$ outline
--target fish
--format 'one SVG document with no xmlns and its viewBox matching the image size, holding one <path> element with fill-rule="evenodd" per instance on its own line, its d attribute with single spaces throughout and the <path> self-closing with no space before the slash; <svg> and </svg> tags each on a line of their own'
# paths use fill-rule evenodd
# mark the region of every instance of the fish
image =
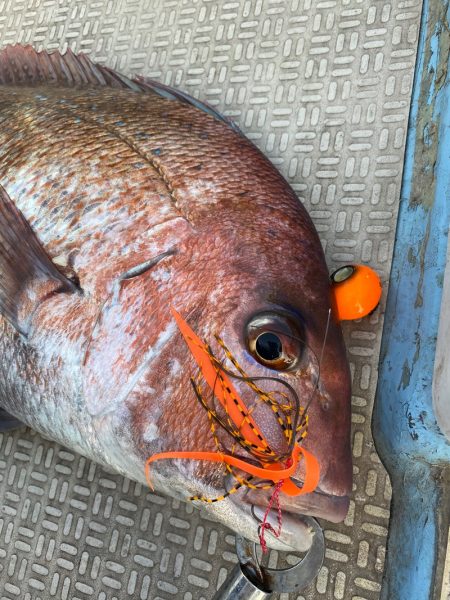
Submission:
<svg viewBox="0 0 450 600">
<path fill-rule="evenodd" d="M 80 54 L 38 51 L 29 46 L 8 46 L 0 52 L 0 430 L 6 431 L 22 425 L 136 481 L 165 494 L 191 502 L 232 530 L 257 542 L 265 511 L 270 523 L 277 523 L 277 510 L 269 510 L 277 487 L 284 525 L 278 535 L 266 535 L 269 548 L 308 550 L 313 539 L 305 515 L 339 523 L 347 514 L 352 486 L 350 434 L 351 379 L 340 323 L 333 310 L 329 275 L 321 242 L 308 213 L 286 180 L 236 125 L 210 105 L 181 91 L 141 76 L 130 79 Z M 218 396 L 216 382 L 208 385 L 182 333 L 183 322 L 209 357 L 218 379 L 231 382 L 243 416 L 238 423 Z M 299 493 L 311 474 L 302 456 L 312 456 L 319 469 L 313 491 Z M 236 467 L 224 462 L 182 457 L 183 452 L 234 456 Z M 250 466 L 273 467 L 266 481 L 251 474 Z M 262 452 L 253 450 L 250 430 L 259 434 Z M 279 486 L 273 473 L 276 468 L 289 470 Z"/>
</svg>

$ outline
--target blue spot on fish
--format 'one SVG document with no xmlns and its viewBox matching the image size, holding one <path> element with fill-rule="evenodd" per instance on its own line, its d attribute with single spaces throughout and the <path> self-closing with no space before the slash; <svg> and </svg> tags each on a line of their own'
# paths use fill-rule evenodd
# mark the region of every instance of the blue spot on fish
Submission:
<svg viewBox="0 0 450 600">
<path fill-rule="evenodd" d="M 158 156 L 161 154 L 161 150 L 160 148 L 156 148 L 151 151 L 152 154 Z"/>
<path fill-rule="evenodd" d="M 118 120 L 120 121 L 117 121 L 113 124 L 119 127 L 122 127 L 126 125 L 124 121 Z"/>
</svg>

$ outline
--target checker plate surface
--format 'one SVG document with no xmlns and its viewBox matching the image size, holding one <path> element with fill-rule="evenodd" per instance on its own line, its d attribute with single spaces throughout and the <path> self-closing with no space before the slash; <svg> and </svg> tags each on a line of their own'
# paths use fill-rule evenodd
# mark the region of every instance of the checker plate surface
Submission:
<svg viewBox="0 0 450 600">
<path fill-rule="evenodd" d="M 42 48 L 80 51 L 126 74 L 141 73 L 181 88 L 212 103 L 233 117 L 289 180 L 308 209 L 323 241 L 330 269 L 349 262 L 367 262 L 380 271 L 386 291 L 395 232 L 407 122 L 422 1 L 313 0 L 99 0 L 95 2 L 44 0 L 0 0 L 0 46 L 20 42 Z M 134 483 L 103 469 L 25 429 L 10 435 L 0 435 L 0 600 L 46 600 L 50 598 L 80 600 L 165 599 L 210 600 L 236 561 L 233 535 L 188 505 L 154 494 Z M 379 596 L 389 514 L 390 484 L 373 446 L 370 425 L 382 325 L 382 309 L 361 323 L 344 325 L 354 381 L 353 416 L 354 489 L 350 512 L 344 524 L 326 525 L 327 558 L 318 578 L 298 599 L 376 600 Z M 276 552 L 271 553 L 272 567 L 280 560 Z"/>
</svg>

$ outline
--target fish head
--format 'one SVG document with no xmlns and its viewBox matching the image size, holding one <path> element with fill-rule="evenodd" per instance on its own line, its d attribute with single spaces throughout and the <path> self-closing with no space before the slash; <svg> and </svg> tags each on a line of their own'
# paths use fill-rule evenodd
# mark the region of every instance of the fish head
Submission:
<svg viewBox="0 0 450 600">
<path fill-rule="evenodd" d="M 216 284 L 210 315 L 227 301 L 226 313 L 219 317 L 209 335 L 218 333 L 244 373 L 255 380 L 264 392 L 277 391 L 279 401 L 284 393 L 291 399 L 294 392 L 301 410 L 307 410 L 308 420 L 306 436 L 300 443 L 317 458 L 320 468 L 319 485 L 314 493 L 296 497 L 283 496 L 283 506 L 290 512 L 320 517 L 335 522 L 343 520 L 347 514 L 352 483 L 352 466 L 350 440 L 351 408 L 351 386 L 349 368 L 340 325 L 334 317 L 330 303 L 330 282 L 319 239 L 312 225 L 298 202 L 275 219 L 272 211 L 260 209 L 248 223 L 223 242 L 230 257 L 227 269 Z M 245 382 L 233 378 L 233 383 L 247 406 L 252 407 L 254 420 L 273 449 L 280 454 L 287 450 L 284 432 L 272 407 L 256 400 L 255 394 Z M 246 502 L 266 507 L 272 490 L 250 490 L 245 493 Z M 304 478 L 303 465 L 301 461 L 295 478 L 301 487 Z M 229 368 L 236 373 L 234 366 L 228 361 Z"/>
</svg>

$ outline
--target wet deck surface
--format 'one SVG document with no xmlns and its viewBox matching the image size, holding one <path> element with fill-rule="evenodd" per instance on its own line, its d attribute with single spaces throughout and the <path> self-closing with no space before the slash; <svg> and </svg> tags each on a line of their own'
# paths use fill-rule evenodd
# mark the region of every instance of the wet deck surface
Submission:
<svg viewBox="0 0 450 600">
<path fill-rule="evenodd" d="M 0 46 L 17 42 L 53 49 L 71 47 L 127 74 L 140 72 L 200 96 L 232 116 L 289 180 L 309 210 L 324 243 L 330 269 L 349 262 L 366 262 L 378 270 L 387 286 L 394 237 L 421 4 L 420 0 L 397 2 L 278 0 L 195 1 L 167 0 L 112 1 L 82 2 L 0 0 Z M 192 507 L 152 493 L 119 476 L 103 472 L 101 468 L 27 430 L 0 437 L 0 598 L 98 600 L 155 599 L 210 600 L 236 560 L 232 533 L 204 517 Z M 353 415 L 354 491 L 349 515 L 343 525 L 324 524 L 327 547 L 326 562 L 316 582 L 300 598 L 376 600 L 379 596 L 389 514 L 390 484 L 373 446 L 370 423 L 382 326 L 382 309 L 364 322 L 344 325 L 354 380 Z M 272 553 L 272 567 L 279 558 Z"/>
</svg>

